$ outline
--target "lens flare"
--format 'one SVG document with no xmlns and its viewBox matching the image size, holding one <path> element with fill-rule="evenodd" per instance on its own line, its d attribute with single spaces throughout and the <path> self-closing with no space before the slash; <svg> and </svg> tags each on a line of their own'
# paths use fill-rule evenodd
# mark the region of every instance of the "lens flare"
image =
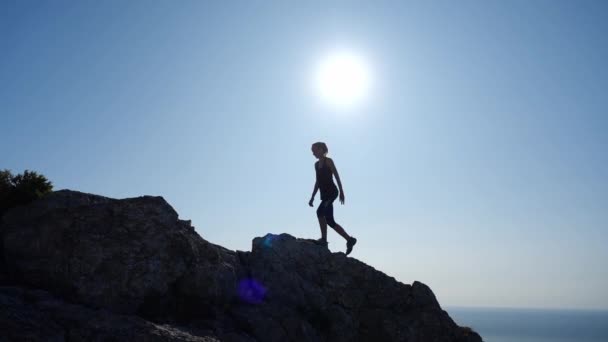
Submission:
<svg viewBox="0 0 608 342">
<path fill-rule="evenodd" d="M 276 236 L 272 234 L 267 234 L 267 236 L 265 236 L 263 241 L 263 245 L 268 248 L 271 248 L 273 244 L 274 239 L 275 241 Z"/>
<path fill-rule="evenodd" d="M 263 303 L 267 290 L 261 283 L 254 279 L 250 278 L 247 278 L 240 281 L 238 287 L 238 294 L 240 299 L 250 304 L 259 304 Z"/>
</svg>

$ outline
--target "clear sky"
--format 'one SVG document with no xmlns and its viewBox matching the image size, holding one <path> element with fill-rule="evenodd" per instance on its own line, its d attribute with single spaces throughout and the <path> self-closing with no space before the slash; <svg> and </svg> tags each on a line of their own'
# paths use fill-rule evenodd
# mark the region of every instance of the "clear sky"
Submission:
<svg viewBox="0 0 608 342">
<path fill-rule="evenodd" d="M 17 173 L 29 168 L 45 174 L 58 189 L 68 188 L 118 198 L 161 194 L 205 239 L 232 249 L 249 250 L 253 237 L 284 232 L 307 239 L 320 237 L 315 210 L 307 205 L 314 183 L 314 160 L 309 147 L 314 141 L 326 141 L 344 184 L 347 205 L 335 204 L 335 219 L 359 240 L 353 256 L 406 283 L 418 280 L 430 285 L 443 306 L 608 308 L 608 1 L 584 1 L 290 2 L 242 1 L 61 1 L 5 0 L 0 2 L 0 166 Z M 321 101 L 313 83 L 315 66 L 336 48 L 354 51 L 367 62 L 373 79 L 367 99 L 354 108 L 338 108 Z M 344 251 L 344 239 L 329 231 L 330 250 Z"/>
</svg>

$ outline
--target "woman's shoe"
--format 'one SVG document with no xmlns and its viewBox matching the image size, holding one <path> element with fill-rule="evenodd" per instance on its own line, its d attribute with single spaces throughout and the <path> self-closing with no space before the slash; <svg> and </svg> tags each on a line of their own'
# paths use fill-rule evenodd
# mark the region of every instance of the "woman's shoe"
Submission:
<svg viewBox="0 0 608 342">
<path fill-rule="evenodd" d="M 353 248 L 357 241 L 357 239 L 353 237 L 351 237 L 351 238 L 347 240 L 347 246 L 346 255 L 349 255 L 352 251 Z"/>
</svg>

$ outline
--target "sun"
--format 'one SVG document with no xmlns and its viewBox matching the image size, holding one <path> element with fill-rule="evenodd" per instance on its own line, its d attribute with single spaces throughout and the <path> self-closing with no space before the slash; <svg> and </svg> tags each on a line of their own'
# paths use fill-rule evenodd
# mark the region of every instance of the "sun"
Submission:
<svg viewBox="0 0 608 342">
<path fill-rule="evenodd" d="M 368 67 L 363 58 L 351 52 L 343 51 L 331 53 L 323 59 L 317 67 L 315 75 L 315 86 L 322 100 L 334 106 L 342 108 L 349 108 L 361 103 L 368 96 L 370 85 L 370 72 Z"/>
</svg>

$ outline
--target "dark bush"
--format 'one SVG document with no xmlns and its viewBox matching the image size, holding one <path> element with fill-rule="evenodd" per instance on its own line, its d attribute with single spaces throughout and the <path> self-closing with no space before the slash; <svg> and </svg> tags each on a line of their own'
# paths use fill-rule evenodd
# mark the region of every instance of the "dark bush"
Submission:
<svg viewBox="0 0 608 342">
<path fill-rule="evenodd" d="M 25 170 L 23 174 L 14 175 L 8 170 L 0 170 L 0 219 L 7 210 L 13 207 L 26 204 L 43 196 L 51 192 L 53 187 L 51 182 L 44 176 L 33 171 Z"/>
</svg>

